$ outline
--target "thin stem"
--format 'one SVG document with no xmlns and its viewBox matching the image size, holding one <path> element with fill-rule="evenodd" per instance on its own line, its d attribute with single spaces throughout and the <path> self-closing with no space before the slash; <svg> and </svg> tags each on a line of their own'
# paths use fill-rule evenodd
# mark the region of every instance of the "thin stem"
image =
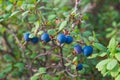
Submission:
<svg viewBox="0 0 120 80">
<path fill-rule="evenodd" d="M 21 49 L 23 59 L 25 55 L 24 52 L 25 54 L 25 49 L 21 42 L 18 38 L 16 32 L 12 30 L 12 29 L 8 27 L 9 26 L 3 23 L 1 23 L 3 27 L 7 29 L 13 36 L 18 44 L 18 45 L 22 50 Z"/>
<path fill-rule="evenodd" d="M 78 9 L 78 4 L 82 1 L 80 0 L 75 0 L 75 5 L 74 10 L 75 8 L 75 14 Z"/>
<path fill-rule="evenodd" d="M 64 64 L 63 54 L 63 50 L 61 46 L 58 48 L 60 48 L 60 52 L 61 62 L 64 70 L 66 68 Z"/>
</svg>

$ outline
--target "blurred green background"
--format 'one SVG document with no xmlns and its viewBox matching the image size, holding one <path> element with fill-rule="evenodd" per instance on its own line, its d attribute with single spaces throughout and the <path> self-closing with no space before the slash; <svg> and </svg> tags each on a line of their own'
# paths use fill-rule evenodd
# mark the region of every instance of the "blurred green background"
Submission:
<svg viewBox="0 0 120 80">
<path fill-rule="evenodd" d="M 74 11 L 75 1 L 76 0 L 0 0 L 0 80 L 28 80 L 35 74 L 37 70 L 44 73 L 45 72 L 47 67 L 47 74 L 40 76 L 39 80 L 64 80 L 62 79 L 69 80 L 115 80 L 109 75 L 103 77 L 100 72 L 99 73 L 95 67 L 99 60 L 103 59 L 105 58 L 101 58 L 91 56 L 95 58 L 90 59 L 84 58 L 81 55 L 80 58 L 81 62 L 83 63 L 85 67 L 83 71 L 80 71 L 81 77 L 79 76 L 75 79 L 68 76 L 66 76 L 62 73 L 61 69 L 57 69 L 57 66 L 50 68 L 49 67 L 53 65 L 58 63 L 60 60 L 57 56 L 59 50 L 56 48 L 53 50 L 54 47 L 51 47 L 50 44 L 46 45 L 39 43 L 35 45 L 28 43 L 27 47 L 25 49 L 23 46 L 24 42 L 23 35 L 26 32 L 36 33 L 36 31 L 40 29 L 37 36 L 41 35 L 41 30 L 43 30 L 47 31 L 55 36 L 54 33 L 59 27 L 55 23 L 56 20 L 60 21 L 64 20 Z M 75 40 L 83 40 L 88 44 L 92 44 L 89 42 L 93 41 L 98 42 L 106 47 L 108 46 L 109 40 L 113 37 L 115 37 L 118 42 L 120 42 L 120 0 L 80 0 L 82 1 L 78 4 L 78 8 L 77 13 L 81 14 L 82 16 L 82 22 L 79 28 L 75 28 L 75 31 L 71 32 L 71 35 L 74 36 Z M 64 56 L 69 58 L 71 62 L 74 58 L 74 56 L 72 56 L 73 46 L 75 43 L 69 45 L 65 45 L 63 49 Z M 39 54 L 46 53 L 47 51 L 54 54 L 50 55 L 48 60 L 46 62 L 46 57 L 44 56 L 36 58 Z M 103 52 L 104 51 L 98 50 L 95 48 L 94 52 L 95 54 Z M 75 73 L 74 65 L 70 67 L 74 69 L 70 72 Z M 39 78 L 38 77 L 34 76 L 32 80 L 38 80 L 34 78 Z M 43 23 L 47 23 L 46 24 L 44 28 Z M 67 25 L 71 27 L 71 23 Z M 66 27 L 67 30 L 70 27 Z M 35 75 L 39 75 L 41 74 L 37 74 Z M 46 64 L 46 66 L 43 65 Z"/>
</svg>

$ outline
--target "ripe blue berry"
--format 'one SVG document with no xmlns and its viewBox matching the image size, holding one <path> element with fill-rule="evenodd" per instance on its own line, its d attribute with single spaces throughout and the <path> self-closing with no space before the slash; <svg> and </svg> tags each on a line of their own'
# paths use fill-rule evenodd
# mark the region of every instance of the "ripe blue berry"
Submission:
<svg viewBox="0 0 120 80">
<path fill-rule="evenodd" d="M 82 70 L 83 69 L 83 65 L 82 64 L 78 64 L 76 68 L 78 70 Z"/>
<path fill-rule="evenodd" d="M 85 46 L 83 49 L 83 54 L 86 56 L 90 56 L 92 54 L 93 50 L 92 46 Z"/>
<path fill-rule="evenodd" d="M 73 38 L 70 36 L 66 36 L 66 40 L 65 43 L 69 44 L 73 42 Z"/>
<path fill-rule="evenodd" d="M 48 41 L 49 43 L 50 39 L 49 34 L 45 33 L 41 35 L 41 40 L 42 40 L 47 43 Z"/>
<path fill-rule="evenodd" d="M 34 44 L 38 43 L 39 40 L 38 37 L 33 37 L 31 40 L 32 43 Z"/>
<path fill-rule="evenodd" d="M 29 37 L 30 33 L 28 32 L 27 31 L 24 35 L 24 40 L 26 41 L 30 41 L 31 39 Z"/>
<path fill-rule="evenodd" d="M 82 47 L 79 45 L 75 45 L 74 47 L 74 51 L 78 54 L 80 54 L 82 51 Z"/>
<path fill-rule="evenodd" d="M 66 38 L 64 34 L 59 34 L 57 38 L 57 39 L 61 45 L 63 43 L 66 41 Z"/>
</svg>

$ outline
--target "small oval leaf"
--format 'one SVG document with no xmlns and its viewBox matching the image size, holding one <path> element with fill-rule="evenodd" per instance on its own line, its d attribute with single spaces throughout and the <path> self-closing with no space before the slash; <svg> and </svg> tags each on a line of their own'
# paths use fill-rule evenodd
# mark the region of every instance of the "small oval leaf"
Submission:
<svg viewBox="0 0 120 80">
<path fill-rule="evenodd" d="M 63 29 L 67 24 L 67 21 L 64 21 L 60 24 L 59 31 Z"/>
<path fill-rule="evenodd" d="M 110 70 L 114 69 L 117 65 L 117 60 L 114 59 L 110 60 L 110 61 L 107 65 L 107 69 Z"/>
</svg>

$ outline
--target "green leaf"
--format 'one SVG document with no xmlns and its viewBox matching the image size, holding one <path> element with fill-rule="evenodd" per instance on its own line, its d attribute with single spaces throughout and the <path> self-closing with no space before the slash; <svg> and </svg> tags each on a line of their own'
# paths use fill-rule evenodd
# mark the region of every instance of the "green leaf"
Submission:
<svg viewBox="0 0 120 80">
<path fill-rule="evenodd" d="M 91 32 L 89 31 L 85 31 L 84 33 L 83 31 L 83 36 L 87 37 L 89 36 L 93 39 L 91 40 L 95 41 L 93 40 L 94 38 L 90 36 L 91 35 Z"/>
<path fill-rule="evenodd" d="M 15 11 L 9 16 L 11 17 L 15 15 L 21 11 Z"/>
<path fill-rule="evenodd" d="M 74 57 L 73 62 L 77 61 L 78 59 L 78 57 Z"/>
<path fill-rule="evenodd" d="M 88 68 L 91 67 L 87 64 L 83 64 L 84 67 Z"/>
<path fill-rule="evenodd" d="M 17 2 L 17 6 L 19 6 L 20 7 L 24 1 L 20 0 L 18 1 Z"/>
<path fill-rule="evenodd" d="M 103 57 L 107 55 L 107 53 L 105 52 L 102 53 L 98 56 Z"/>
<path fill-rule="evenodd" d="M 1 30 L 2 35 L 7 29 L 3 27 Z"/>
<path fill-rule="evenodd" d="M 120 66 L 118 70 L 120 73 Z"/>
<path fill-rule="evenodd" d="M 12 65 L 10 64 L 6 65 L 8 66 L 2 71 L 6 74 L 9 73 L 12 69 Z"/>
<path fill-rule="evenodd" d="M 119 62 L 120 60 L 120 53 L 116 53 L 115 56 L 115 57 Z"/>
<path fill-rule="evenodd" d="M 59 31 L 60 31 L 67 25 L 67 21 L 63 21 L 60 25 L 59 27 Z"/>
<path fill-rule="evenodd" d="M 114 79 L 116 80 L 120 80 L 120 74 Z"/>
<path fill-rule="evenodd" d="M 35 5 L 33 4 L 27 4 L 27 8 L 30 9 L 34 9 Z"/>
<path fill-rule="evenodd" d="M 103 68 L 101 72 L 101 73 L 103 76 L 104 78 L 108 73 L 106 69 L 107 68 Z"/>
<path fill-rule="evenodd" d="M 51 35 L 55 34 L 56 33 L 55 29 L 50 29 L 49 31 L 48 29 L 48 34 Z"/>
<path fill-rule="evenodd" d="M 116 59 L 112 59 L 108 62 L 107 67 L 107 69 L 110 70 L 114 69 L 117 65 L 117 60 Z"/>
<path fill-rule="evenodd" d="M 92 54 L 92 55 L 88 57 L 88 59 L 92 59 L 97 57 L 99 55 L 97 54 Z"/>
<path fill-rule="evenodd" d="M 106 37 L 109 38 L 116 34 L 117 30 L 112 30 L 110 33 L 106 34 Z"/>
<path fill-rule="evenodd" d="M 32 38 L 36 36 L 32 33 L 32 34 L 29 35 L 29 38 Z"/>
<path fill-rule="evenodd" d="M 71 63 L 66 63 L 65 66 L 67 66 L 71 65 Z"/>
<path fill-rule="evenodd" d="M 28 17 L 29 23 L 34 23 L 37 19 L 38 18 L 34 15 L 31 15 Z"/>
<path fill-rule="evenodd" d="M 21 6 L 21 7 L 23 10 L 27 10 L 27 4 L 23 3 Z"/>
<path fill-rule="evenodd" d="M 84 15 L 83 18 L 83 20 L 88 20 L 89 19 L 87 15 Z"/>
<path fill-rule="evenodd" d="M 24 68 L 25 64 L 23 63 L 16 63 L 14 66 L 18 68 L 19 68 L 19 70 Z"/>
<path fill-rule="evenodd" d="M 87 35 L 90 37 L 88 37 L 89 41 L 95 41 L 95 38 L 91 36 Z"/>
<path fill-rule="evenodd" d="M 4 3 L 2 2 L 4 1 L 0 0 L 0 4 Z"/>
<path fill-rule="evenodd" d="M 48 16 L 48 20 L 52 20 L 56 18 L 56 15 L 53 14 Z"/>
<path fill-rule="evenodd" d="M 29 11 L 26 11 L 22 13 L 23 18 L 24 17 L 28 15 Z"/>
<path fill-rule="evenodd" d="M 105 51 L 107 50 L 106 47 L 99 43 L 94 43 L 94 47 L 95 47 L 100 50 Z"/>
<path fill-rule="evenodd" d="M 5 77 L 5 73 L 1 72 L 3 73 L 0 73 L 0 79 L 4 78 Z"/>
<path fill-rule="evenodd" d="M 116 38 L 112 38 L 109 43 L 108 48 L 112 54 L 113 53 L 116 51 L 116 46 L 117 48 L 118 42 L 114 39 Z"/>
<path fill-rule="evenodd" d="M 36 53 L 32 53 L 30 57 L 30 58 L 34 59 L 38 54 Z"/>
<path fill-rule="evenodd" d="M 39 30 L 38 35 L 42 35 L 44 32 L 45 31 L 40 31 Z"/>
<path fill-rule="evenodd" d="M 0 22 L 4 21 L 4 19 L 0 19 Z"/>
<path fill-rule="evenodd" d="M 32 80 L 38 80 L 40 78 L 37 76 L 33 76 L 29 79 Z"/>
<path fill-rule="evenodd" d="M 17 1 L 15 0 L 8 0 L 13 3 Z"/>
<path fill-rule="evenodd" d="M 43 75 L 42 78 L 44 80 L 52 80 L 52 76 L 45 74 L 47 75 Z"/>
<path fill-rule="evenodd" d="M 50 60 L 58 62 L 60 59 L 61 58 L 59 58 L 55 55 L 52 54 L 50 58 Z"/>
<path fill-rule="evenodd" d="M 83 74 L 83 76 L 86 70 L 83 68 L 83 69 L 78 71 L 78 74 Z M 79 80 L 79 79 L 78 78 L 78 80 Z"/>
<path fill-rule="evenodd" d="M 96 69 L 97 67 L 99 72 L 100 71 L 104 69 L 104 67 L 105 69 L 107 64 L 110 60 L 111 59 L 106 59 L 101 61 L 96 65 Z"/>
<path fill-rule="evenodd" d="M 40 69 L 39 67 L 39 73 L 41 74 L 46 73 L 46 68 L 45 67 L 41 67 Z"/>
<path fill-rule="evenodd" d="M 13 4 L 9 4 L 6 8 L 7 11 L 9 11 L 13 8 Z"/>
<path fill-rule="evenodd" d="M 54 4 L 56 5 L 60 3 L 60 0 L 54 0 Z"/>
<path fill-rule="evenodd" d="M 111 72 L 110 70 L 110 73 L 112 77 L 116 77 L 119 73 L 118 69 L 119 71 L 119 66 L 115 67 Z"/>
<path fill-rule="evenodd" d="M 11 14 L 12 13 L 5 13 L 7 14 L 3 14 L 3 17 L 5 20 L 8 19 Z"/>
<path fill-rule="evenodd" d="M 75 70 L 76 69 L 76 65 L 72 65 L 71 68 L 71 69 Z"/>
<path fill-rule="evenodd" d="M 37 30 L 40 26 L 40 22 L 38 21 L 37 21 L 34 23 L 36 28 Z"/>
<path fill-rule="evenodd" d="M 114 20 L 112 23 L 112 27 L 113 25 L 114 27 L 118 25 L 117 24 Z"/>
<path fill-rule="evenodd" d="M 6 53 L 3 57 L 5 61 L 10 62 L 14 61 L 14 59 L 11 55 L 7 54 Z"/>
</svg>

